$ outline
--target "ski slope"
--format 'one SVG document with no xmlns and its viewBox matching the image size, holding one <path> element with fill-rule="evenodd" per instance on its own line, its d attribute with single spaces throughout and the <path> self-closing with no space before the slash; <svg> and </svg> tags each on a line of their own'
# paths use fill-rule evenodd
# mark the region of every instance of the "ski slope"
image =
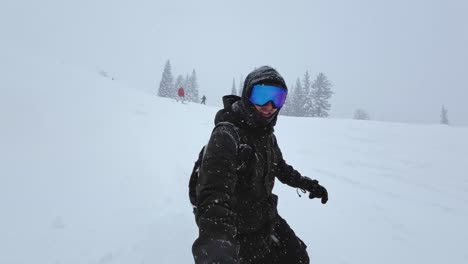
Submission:
<svg viewBox="0 0 468 264">
<path fill-rule="evenodd" d="M 190 246 L 198 234 L 188 199 L 188 178 L 199 150 L 207 141 L 213 126 L 213 118 L 218 109 L 198 104 L 182 104 L 139 91 L 92 71 L 76 67 L 51 58 L 23 54 L 19 51 L 11 50 L 0 53 L 0 151 L 0 263 L 16 264 L 153 263 L 193 263 Z M 286 160 L 303 174 L 318 180 L 329 189 L 330 199 L 325 207 L 319 201 L 297 196 L 296 190 L 283 185 L 277 180 L 274 192 L 279 195 L 279 212 L 307 244 L 312 263 L 394 264 L 399 263 L 468 263 L 468 179 L 467 175 L 468 149 L 468 128 L 437 125 L 416 125 L 367 121 L 281 117 L 276 128 L 276 134 Z"/>
</svg>

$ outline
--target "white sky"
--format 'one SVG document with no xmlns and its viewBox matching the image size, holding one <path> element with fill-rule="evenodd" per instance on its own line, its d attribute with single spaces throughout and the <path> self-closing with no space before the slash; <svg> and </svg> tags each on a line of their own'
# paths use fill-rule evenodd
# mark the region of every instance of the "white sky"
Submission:
<svg viewBox="0 0 468 264">
<path fill-rule="evenodd" d="M 105 70 L 116 78 L 140 89 L 150 91 L 158 86 L 165 61 L 170 58 L 174 75 L 190 73 L 195 67 L 199 78 L 200 92 L 207 95 L 209 104 L 221 104 L 221 96 L 230 92 L 233 78 L 239 79 L 255 67 L 267 64 L 276 67 L 290 85 L 307 70 L 313 75 L 323 71 L 334 85 L 335 94 L 332 100 L 332 118 L 350 118 L 357 107 L 365 108 L 374 120 L 438 123 L 442 103 L 447 107 L 450 121 L 456 125 L 468 125 L 468 91 L 468 48 L 468 2 L 463 0 L 440 0 L 386 1 L 380 0 L 286 1 L 252 1 L 248 0 L 224 1 L 141 1 L 106 0 L 102 1 L 62 1 L 57 0 L 35 1 L 3 0 L 0 5 L 1 48 L 17 46 L 94 70 Z"/>
</svg>

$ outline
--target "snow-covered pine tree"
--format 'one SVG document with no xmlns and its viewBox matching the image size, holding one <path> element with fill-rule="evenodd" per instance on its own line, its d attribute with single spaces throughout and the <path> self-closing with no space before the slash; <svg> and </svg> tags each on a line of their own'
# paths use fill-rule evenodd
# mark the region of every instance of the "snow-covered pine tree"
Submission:
<svg viewBox="0 0 468 264">
<path fill-rule="evenodd" d="M 235 78 L 233 78 L 232 88 L 231 93 L 231 95 L 237 95 L 238 94 L 237 91 L 235 83 Z"/>
<path fill-rule="evenodd" d="M 190 77 L 187 73 L 185 77 L 184 76 L 183 84 L 182 86 L 185 92 L 185 100 L 188 101 L 189 101 L 189 97 L 188 92 L 190 89 L 191 82 L 190 81 Z"/>
<path fill-rule="evenodd" d="M 293 100 L 294 106 L 294 112 L 296 116 L 312 116 L 312 101 L 310 98 L 310 88 L 311 84 L 309 71 L 306 71 L 302 80 L 302 84 L 299 78 L 296 83 L 296 88 L 294 92 L 294 96 Z"/>
<path fill-rule="evenodd" d="M 302 88 L 305 95 L 302 100 L 302 116 L 314 116 L 314 102 L 312 99 L 312 91 L 311 93 L 312 87 L 312 83 L 310 80 L 310 75 L 308 70 L 304 75 L 304 79 L 302 79 Z"/>
<path fill-rule="evenodd" d="M 162 75 L 162 79 L 161 79 L 158 91 L 158 96 L 163 97 L 167 97 L 171 98 L 175 95 L 172 94 L 173 84 L 173 77 L 171 69 L 171 65 L 169 60 L 167 60 Z"/>
<path fill-rule="evenodd" d="M 186 95 L 187 101 L 195 102 L 199 102 L 199 97 L 198 84 L 197 77 L 195 69 L 191 72 L 193 73 L 188 77 L 187 81 L 186 90 Z"/>
<path fill-rule="evenodd" d="M 183 76 L 179 74 L 176 79 L 175 83 L 173 87 L 173 89 L 171 93 L 172 97 L 174 97 L 174 99 L 177 95 L 178 97 L 177 92 L 180 87 L 184 87 L 184 78 Z"/>
<path fill-rule="evenodd" d="M 354 119 L 359 120 L 370 120 L 370 117 L 368 113 L 363 109 L 359 108 L 358 110 L 357 108 L 354 114 Z"/>
<path fill-rule="evenodd" d="M 312 86 L 311 92 L 313 103 L 313 116 L 320 117 L 328 117 L 329 115 L 328 111 L 330 111 L 331 105 L 329 102 L 329 100 L 333 93 L 331 90 L 332 85 L 323 73 L 319 73 L 316 78 Z"/>
<path fill-rule="evenodd" d="M 446 106 L 442 106 L 441 113 L 440 117 L 441 119 L 440 123 L 442 124 L 449 125 L 448 114 L 448 112 L 446 108 L 444 107 Z"/>
<path fill-rule="evenodd" d="M 302 86 L 301 82 L 299 78 L 297 78 L 292 94 L 289 96 L 291 105 L 289 112 L 291 116 L 303 116 L 303 108 L 304 102 L 305 92 Z"/>
</svg>

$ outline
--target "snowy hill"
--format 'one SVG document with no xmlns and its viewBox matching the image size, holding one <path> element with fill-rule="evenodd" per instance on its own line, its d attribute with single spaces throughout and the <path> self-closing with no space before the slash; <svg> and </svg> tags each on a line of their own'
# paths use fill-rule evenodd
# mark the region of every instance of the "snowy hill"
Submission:
<svg viewBox="0 0 468 264">
<path fill-rule="evenodd" d="M 187 195 L 188 177 L 199 149 L 208 139 L 217 109 L 195 104 L 182 104 L 141 92 L 133 87 L 127 87 L 102 75 L 47 58 L 23 56 L 15 52 L 1 55 L 0 70 L 3 74 L 0 83 L 0 263 L 77 263 L 192 263 L 191 245 L 197 234 Z M 468 128 L 436 125 L 413 125 L 365 121 L 279 117 L 276 133 L 286 160 L 303 174 L 317 179 L 330 190 L 330 202 L 324 206 L 318 201 L 297 196 L 296 190 L 276 183 L 275 191 L 279 196 L 279 212 L 307 244 L 312 263 L 357 263 L 364 264 L 387 263 L 468 263 L 468 201 L 468 179 L 465 174 L 468 157 Z"/>
</svg>

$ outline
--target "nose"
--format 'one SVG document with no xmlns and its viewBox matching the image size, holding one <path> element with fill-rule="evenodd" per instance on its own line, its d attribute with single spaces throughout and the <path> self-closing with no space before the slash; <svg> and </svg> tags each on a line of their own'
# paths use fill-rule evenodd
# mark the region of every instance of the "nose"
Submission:
<svg viewBox="0 0 468 264">
<path fill-rule="evenodd" d="M 272 103 L 270 100 L 268 103 L 262 106 L 262 109 L 265 110 L 270 110 L 274 108 Z"/>
</svg>

